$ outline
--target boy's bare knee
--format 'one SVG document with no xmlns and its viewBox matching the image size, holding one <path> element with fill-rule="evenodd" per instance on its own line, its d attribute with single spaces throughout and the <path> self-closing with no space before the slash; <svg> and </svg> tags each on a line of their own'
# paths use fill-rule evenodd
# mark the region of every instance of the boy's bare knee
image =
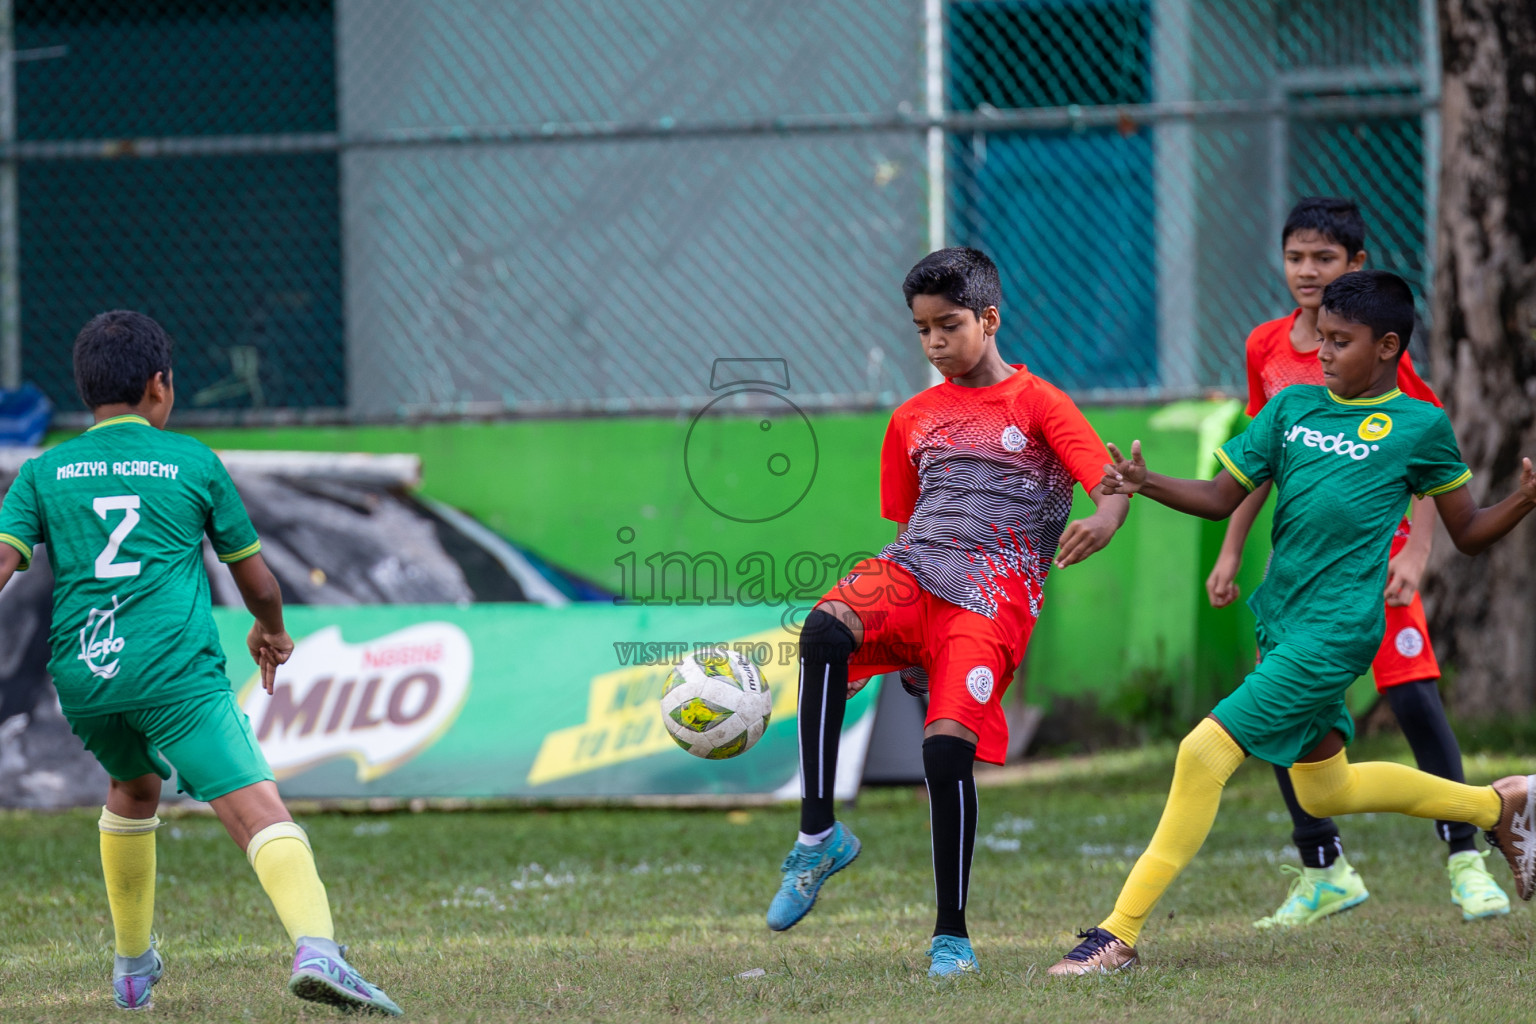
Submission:
<svg viewBox="0 0 1536 1024">
<path fill-rule="evenodd" d="M 958 738 L 974 745 L 978 743 L 978 734 L 957 721 L 950 719 L 939 719 L 925 726 L 924 737 L 947 736 Z"/>
<path fill-rule="evenodd" d="M 864 633 L 864 625 L 857 612 L 845 602 L 840 600 L 823 601 L 815 607 L 812 611 L 821 611 L 835 618 L 847 628 L 854 639 L 855 649 L 863 645 Z"/>
<path fill-rule="evenodd" d="M 105 805 L 107 810 L 122 817 L 137 820 L 154 817 L 157 813 L 161 791 L 161 780 L 158 776 L 151 774 L 128 780 L 109 779 L 109 791 Z"/>
<path fill-rule="evenodd" d="M 212 801 L 211 806 L 231 837 L 243 851 L 247 848 L 252 837 L 269 825 L 292 820 L 291 815 L 280 797 L 275 782 L 264 781 L 243 787 Z"/>
</svg>

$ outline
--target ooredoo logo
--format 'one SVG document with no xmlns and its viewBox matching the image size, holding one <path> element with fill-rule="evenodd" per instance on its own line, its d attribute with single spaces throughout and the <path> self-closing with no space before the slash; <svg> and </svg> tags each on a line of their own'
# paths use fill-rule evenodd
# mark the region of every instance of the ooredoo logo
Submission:
<svg viewBox="0 0 1536 1024">
<path fill-rule="evenodd" d="M 288 662 L 279 669 L 272 696 L 253 683 L 242 695 L 241 706 L 250 717 L 258 740 L 276 776 L 281 779 L 333 758 L 350 757 L 356 762 L 358 782 L 367 782 L 394 770 L 434 743 L 458 717 L 468 693 L 473 658 L 471 644 L 461 628 L 445 621 L 418 624 L 361 644 L 348 644 L 334 625 L 300 640 Z"/>
<path fill-rule="evenodd" d="M 1316 448 L 1323 452 L 1343 454 L 1356 462 L 1366 459 L 1371 452 L 1379 449 L 1379 445 L 1359 443 L 1349 440 L 1342 431 L 1335 435 L 1326 435 L 1297 423 L 1291 427 L 1284 437 L 1287 443 L 1298 442 L 1308 447 Z M 1390 421 L 1386 430 L 1390 431 Z"/>
</svg>

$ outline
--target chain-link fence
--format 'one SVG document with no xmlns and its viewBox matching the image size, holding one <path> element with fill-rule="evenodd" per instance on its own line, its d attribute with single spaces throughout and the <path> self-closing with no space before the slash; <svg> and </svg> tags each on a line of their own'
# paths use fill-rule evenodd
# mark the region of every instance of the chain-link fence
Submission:
<svg viewBox="0 0 1536 1024">
<path fill-rule="evenodd" d="M 1279 229 L 1288 205 L 1304 194 L 1352 194 L 1366 213 L 1372 262 L 1428 285 L 1438 83 L 1431 0 L 777 0 L 0 0 L 8 19 L 0 108 L 0 372 L 8 384 L 29 378 L 73 410 L 68 346 L 83 320 L 105 307 L 139 307 L 161 318 L 177 337 L 181 409 L 213 419 L 347 419 L 694 409 L 709 395 L 711 360 L 722 355 L 787 359 L 797 403 L 853 408 L 897 402 L 930 379 L 898 293 L 910 263 L 938 243 L 978 245 L 995 255 L 1005 276 L 1004 351 L 1085 398 L 1169 397 L 1238 386 L 1245 331 L 1291 308 L 1279 272 Z"/>
</svg>

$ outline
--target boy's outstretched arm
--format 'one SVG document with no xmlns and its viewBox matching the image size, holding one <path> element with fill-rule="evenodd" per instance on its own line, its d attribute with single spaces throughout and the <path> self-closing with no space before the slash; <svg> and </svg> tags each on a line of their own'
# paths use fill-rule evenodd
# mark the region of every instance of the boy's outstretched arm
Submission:
<svg viewBox="0 0 1536 1024">
<path fill-rule="evenodd" d="M 247 637 L 248 649 L 260 668 L 263 687 L 270 695 L 273 691 L 276 667 L 287 661 L 295 645 L 284 628 L 280 585 L 258 553 L 228 565 L 247 608 L 256 619 Z"/>
<path fill-rule="evenodd" d="M 1221 550 L 1205 584 L 1211 606 L 1220 609 L 1234 602 L 1241 595 L 1235 580 L 1241 567 L 1243 550 L 1252 527 L 1272 489 L 1272 481 L 1265 481 L 1257 486 L 1241 503 L 1229 519 Z"/>
<path fill-rule="evenodd" d="M 1133 441 L 1131 459 L 1126 459 L 1112 443 L 1107 447 L 1115 463 L 1105 467 L 1106 472 L 1101 486 L 1107 493 L 1128 495 L 1138 493 L 1178 511 L 1213 520 L 1227 519 L 1250 493 L 1225 469 L 1220 470 L 1214 479 L 1206 481 L 1170 477 L 1150 472 L 1142 456 L 1140 441 Z"/>
<path fill-rule="evenodd" d="M 1456 549 L 1467 555 L 1479 554 L 1505 535 L 1536 507 L 1536 472 L 1530 458 L 1524 458 L 1519 486 L 1513 494 L 1493 506 L 1478 508 L 1465 485 L 1435 497 L 1436 506 Z"/>
<path fill-rule="evenodd" d="M 1106 546 L 1128 515 L 1129 501 L 1127 496 L 1106 492 L 1102 483 L 1086 493 L 1097 507 L 1093 514 L 1070 523 L 1060 538 L 1058 554 L 1055 563 L 1057 567 L 1065 567 L 1083 560 Z"/>
</svg>

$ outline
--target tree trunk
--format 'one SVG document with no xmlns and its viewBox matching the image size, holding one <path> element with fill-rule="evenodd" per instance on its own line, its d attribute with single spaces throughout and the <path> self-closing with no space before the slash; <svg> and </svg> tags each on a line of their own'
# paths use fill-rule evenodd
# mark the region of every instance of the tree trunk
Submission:
<svg viewBox="0 0 1536 1024">
<path fill-rule="evenodd" d="M 1438 0 L 1443 75 L 1442 156 L 1431 344 L 1435 372 L 1465 460 L 1475 473 L 1470 490 L 1480 505 L 1498 501 L 1517 485 L 1521 455 L 1536 457 L 1536 5 L 1530 0 Z M 1425 594 L 1438 655 L 1447 663 L 1454 709 L 1471 717 L 1529 713 L 1536 705 L 1536 522 L 1527 521 L 1489 552 L 1470 559 L 1456 552 L 1442 531 L 1431 565 Z"/>
</svg>

